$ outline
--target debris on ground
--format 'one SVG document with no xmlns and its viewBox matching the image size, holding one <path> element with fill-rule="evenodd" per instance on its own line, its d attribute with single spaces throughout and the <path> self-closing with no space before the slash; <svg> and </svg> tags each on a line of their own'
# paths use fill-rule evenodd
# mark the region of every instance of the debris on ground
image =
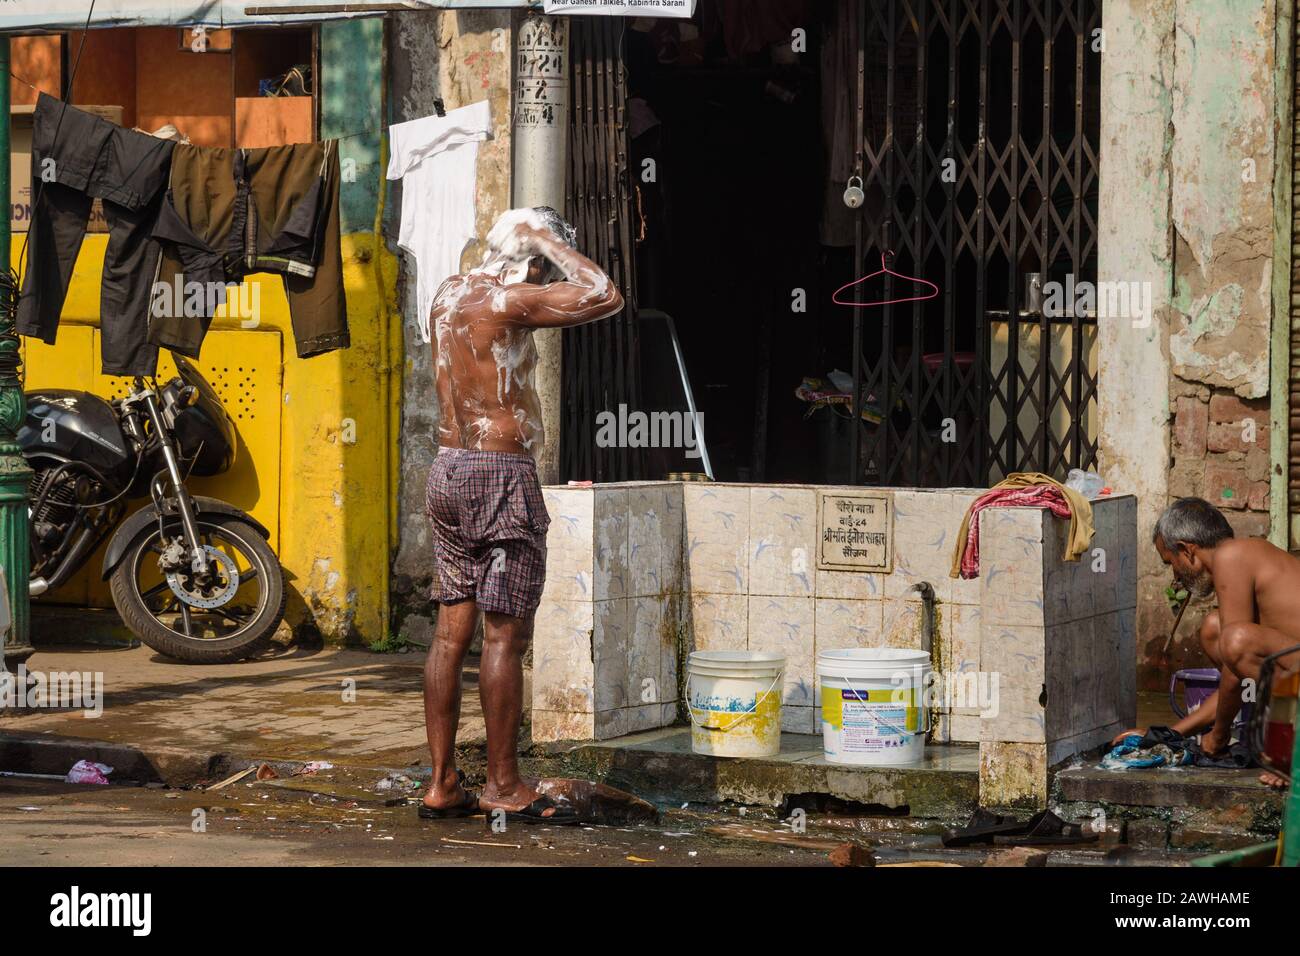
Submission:
<svg viewBox="0 0 1300 956">
<path fill-rule="evenodd" d="M 544 778 L 536 781 L 534 787 L 541 794 L 550 798 L 560 807 L 573 807 L 580 820 L 605 825 L 623 825 L 658 822 L 659 813 L 654 805 L 629 793 L 604 784 L 573 778 Z"/>
<path fill-rule="evenodd" d="M 420 781 L 414 779 L 405 774 L 396 773 L 390 774 L 379 780 L 375 789 L 382 792 L 393 790 L 407 790 L 416 789 L 421 786 Z"/>
<path fill-rule="evenodd" d="M 114 770 L 111 766 L 83 759 L 76 762 L 65 777 L 65 782 L 72 784 L 88 784 L 109 785 L 108 775 Z"/>
<path fill-rule="evenodd" d="M 445 843 L 457 845 L 489 847 L 510 848 L 518 850 L 523 848 L 520 844 L 512 844 L 478 841 L 471 841 L 456 839 L 442 836 L 441 841 Z"/>
<path fill-rule="evenodd" d="M 1048 856 L 1047 852 L 1029 847 L 1014 847 L 995 852 L 987 857 L 983 865 L 987 867 L 1045 867 Z"/>
<path fill-rule="evenodd" d="M 831 863 L 838 867 L 874 867 L 877 859 L 870 849 L 854 843 L 843 843 L 828 854 Z"/>
<path fill-rule="evenodd" d="M 327 770 L 331 770 L 335 767 L 330 761 L 309 761 L 296 771 L 294 775 L 308 775 Z"/>
<path fill-rule="evenodd" d="M 253 767 L 248 767 L 206 788 L 209 791 L 219 790 L 234 783 L 255 772 L 257 768 Z"/>
<path fill-rule="evenodd" d="M 879 864 L 880 868 L 961 868 L 961 864 L 949 862 L 932 860 L 910 860 L 910 861 Z"/>
<path fill-rule="evenodd" d="M 838 850 L 845 845 L 844 841 L 811 837 L 789 831 L 763 829 L 736 824 L 726 824 L 707 828 L 706 832 L 712 835 L 732 839 L 784 845 L 828 853 Z"/>
<path fill-rule="evenodd" d="M 263 763 L 257 768 L 256 775 L 256 780 L 262 780 L 275 779 L 280 776 L 268 763 Z"/>
</svg>

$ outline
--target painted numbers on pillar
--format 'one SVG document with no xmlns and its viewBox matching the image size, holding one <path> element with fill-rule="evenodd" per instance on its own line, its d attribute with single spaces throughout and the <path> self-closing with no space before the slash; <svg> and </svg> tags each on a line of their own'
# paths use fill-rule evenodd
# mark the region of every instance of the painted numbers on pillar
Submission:
<svg viewBox="0 0 1300 956">
<path fill-rule="evenodd" d="M 568 69 L 566 53 L 566 38 L 567 24 L 560 18 L 533 16 L 525 19 L 518 32 L 516 72 L 517 79 L 515 126 L 520 127 L 553 127 L 557 125 L 567 101 Z"/>
</svg>

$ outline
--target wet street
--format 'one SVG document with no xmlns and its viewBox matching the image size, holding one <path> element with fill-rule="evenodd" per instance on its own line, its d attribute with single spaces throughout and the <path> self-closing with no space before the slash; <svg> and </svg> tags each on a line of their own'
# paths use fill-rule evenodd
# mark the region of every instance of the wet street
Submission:
<svg viewBox="0 0 1300 956">
<path fill-rule="evenodd" d="M 132 865 L 136 866 L 245 865 L 338 866 L 351 865 L 579 865 L 606 866 L 829 865 L 826 837 L 810 838 L 808 848 L 707 835 L 708 814 L 667 813 L 658 825 L 585 827 L 514 826 L 499 834 L 487 830 L 484 817 L 452 821 L 419 821 L 414 805 L 389 806 L 378 796 L 366 801 L 319 792 L 330 787 L 292 789 L 270 782 L 238 783 L 214 792 L 65 784 L 61 782 L 10 777 L 0 779 L 0 857 L 6 865 Z"/>
<path fill-rule="evenodd" d="M 730 767 L 729 777 L 747 808 L 728 802 L 668 802 L 712 789 L 712 769 L 694 764 L 688 752 L 668 754 L 639 744 L 619 752 L 615 783 L 658 802 L 659 820 L 607 812 L 596 827 L 516 826 L 493 833 L 482 818 L 421 822 L 412 803 L 428 773 L 420 691 L 422 654 L 381 655 L 353 649 L 296 650 L 242 664 L 198 669 L 161 660 L 146 648 L 111 650 L 88 646 L 41 653 L 33 660 L 45 671 L 93 671 L 103 678 L 102 714 L 91 720 L 79 710 L 33 709 L 5 714 L 10 759 L 3 769 L 52 777 L 0 776 L 0 861 L 12 865 L 363 865 L 368 864 L 666 866 L 827 866 L 847 844 L 870 851 L 878 865 L 983 865 L 997 850 L 944 850 L 941 830 L 965 822 L 970 797 L 955 773 L 942 785 L 917 782 L 905 800 L 883 792 L 902 785 L 893 777 L 872 805 L 828 805 L 830 781 L 791 773 L 797 762 Z M 1273 820 L 1275 797 L 1257 794 L 1252 780 L 1232 791 L 1248 812 L 1205 810 L 1206 820 L 1191 819 L 1219 791 L 1188 770 L 1171 776 L 1095 774 L 1076 787 L 1125 786 L 1134 793 L 1112 802 L 1132 805 L 1182 803 L 1180 849 L 1174 849 L 1170 822 L 1133 819 L 1122 836 L 1118 809 L 1108 837 L 1084 849 L 1046 849 L 1046 866 L 1180 865 L 1225 845 L 1261 842 L 1264 837 L 1240 832 L 1254 818 Z M 532 745 L 526 729 L 520 740 L 521 770 L 531 776 L 606 780 L 614 752 L 600 746 L 554 751 Z M 478 697 L 476 659 L 467 668 L 457 760 L 475 787 L 485 782 L 484 728 Z M 67 785 L 61 776 L 83 757 L 115 765 L 109 786 Z M 1068 819 L 1090 819 L 1102 797 L 1091 791 L 1061 795 Z M 248 777 L 218 786 L 236 770 L 264 760 L 276 767 L 275 779 Z M 1163 694 L 1142 711 L 1145 721 L 1159 723 Z M 1178 780 L 1203 789 L 1180 797 L 1166 786 Z M 312 759 L 336 765 L 315 775 L 299 772 Z M 885 797 L 901 811 L 909 800 L 913 816 L 887 816 Z M 147 779 L 165 781 L 168 787 L 130 785 Z M 782 794 L 791 804 L 777 816 Z"/>
<path fill-rule="evenodd" d="M 504 866 L 831 866 L 833 855 L 843 864 L 850 846 L 870 851 L 879 866 L 983 866 L 991 854 L 987 849 L 944 850 L 938 841 L 942 823 L 902 817 L 861 817 L 808 813 L 801 832 L 771 811 L 711 806 L 661 807 L 658 822 L 571 826 L 518 825 L 493 833 L 484 817 L 449 821 L 420 821 L 414 805 L 370 778 L 363 786 L 343 772 L 259 781 L 250 776 L 218 790 L 82 785 L 12 776 L 0 778 L 0 857 L 6 865 L 246 866 L 251 865 L 334 866 L 369 865 Z M 1191 855 L 1108 846 L 1050 852 L 1047 866 L 1175 865 L 1189 861 Z"/>
</svg>

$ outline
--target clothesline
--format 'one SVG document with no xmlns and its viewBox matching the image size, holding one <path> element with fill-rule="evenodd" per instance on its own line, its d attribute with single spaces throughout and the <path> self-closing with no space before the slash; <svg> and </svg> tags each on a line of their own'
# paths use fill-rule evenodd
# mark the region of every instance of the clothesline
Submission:
<svg viewBox="0 0 1300 956">
<path fill-rule="evenodd" d="M 87 225 L 93 195 L 112 199 L 101 289 L 101 338 L 103 371 L 114 375 L 153 375 L 159 346 L 196 358 L 213 316 L 225 299 L 211 294 L 203 301 L 182 299 L 182 288 L 222 289 L 251 272 L 281 273 L 299 358 L 349 346 L 338 211 L 340 174 L 336 139 L 240 151 L 181 144 L 123 127 L 41 92 L 33 116 L 33 166 L 52 160 L 63 202 L 46 204 L 44 189 L 35 190 L 27 239 L 40 232 L 32 246 L 54 251 L 38 260 L 29 260 L 18 312 L 18 331 L 53 344 L 71 277 L 57 265 L 74 257 Z M 178 290 L 160 315 L 155 298 L 159 287 Z M 81 181 L 63 170 L 90 169 Z"/>
</svg>

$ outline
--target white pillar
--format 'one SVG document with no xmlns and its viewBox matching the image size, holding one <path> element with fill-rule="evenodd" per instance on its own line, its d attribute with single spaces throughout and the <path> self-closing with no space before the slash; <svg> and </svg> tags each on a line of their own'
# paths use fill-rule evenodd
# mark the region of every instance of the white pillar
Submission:
<svg viewBox="0 0 1300 956">
<path fill-rule="evenodd" d="M 516 33 L 516 75 L 512 134 L 513 138 L 512 205 L 516 208 L 548 205 L 564 214 L 568 160 L 569 92 L 568 24 L 564 18 L 530 13 L 521 16 Z M 545 441 L 538 464 L 543 485 L 557 482 L 563 394 L 562 387 L 562 333 L 559 329 L 533 332 L 538 355 L 536 385 L 541 403 Z"/>
</svg>

